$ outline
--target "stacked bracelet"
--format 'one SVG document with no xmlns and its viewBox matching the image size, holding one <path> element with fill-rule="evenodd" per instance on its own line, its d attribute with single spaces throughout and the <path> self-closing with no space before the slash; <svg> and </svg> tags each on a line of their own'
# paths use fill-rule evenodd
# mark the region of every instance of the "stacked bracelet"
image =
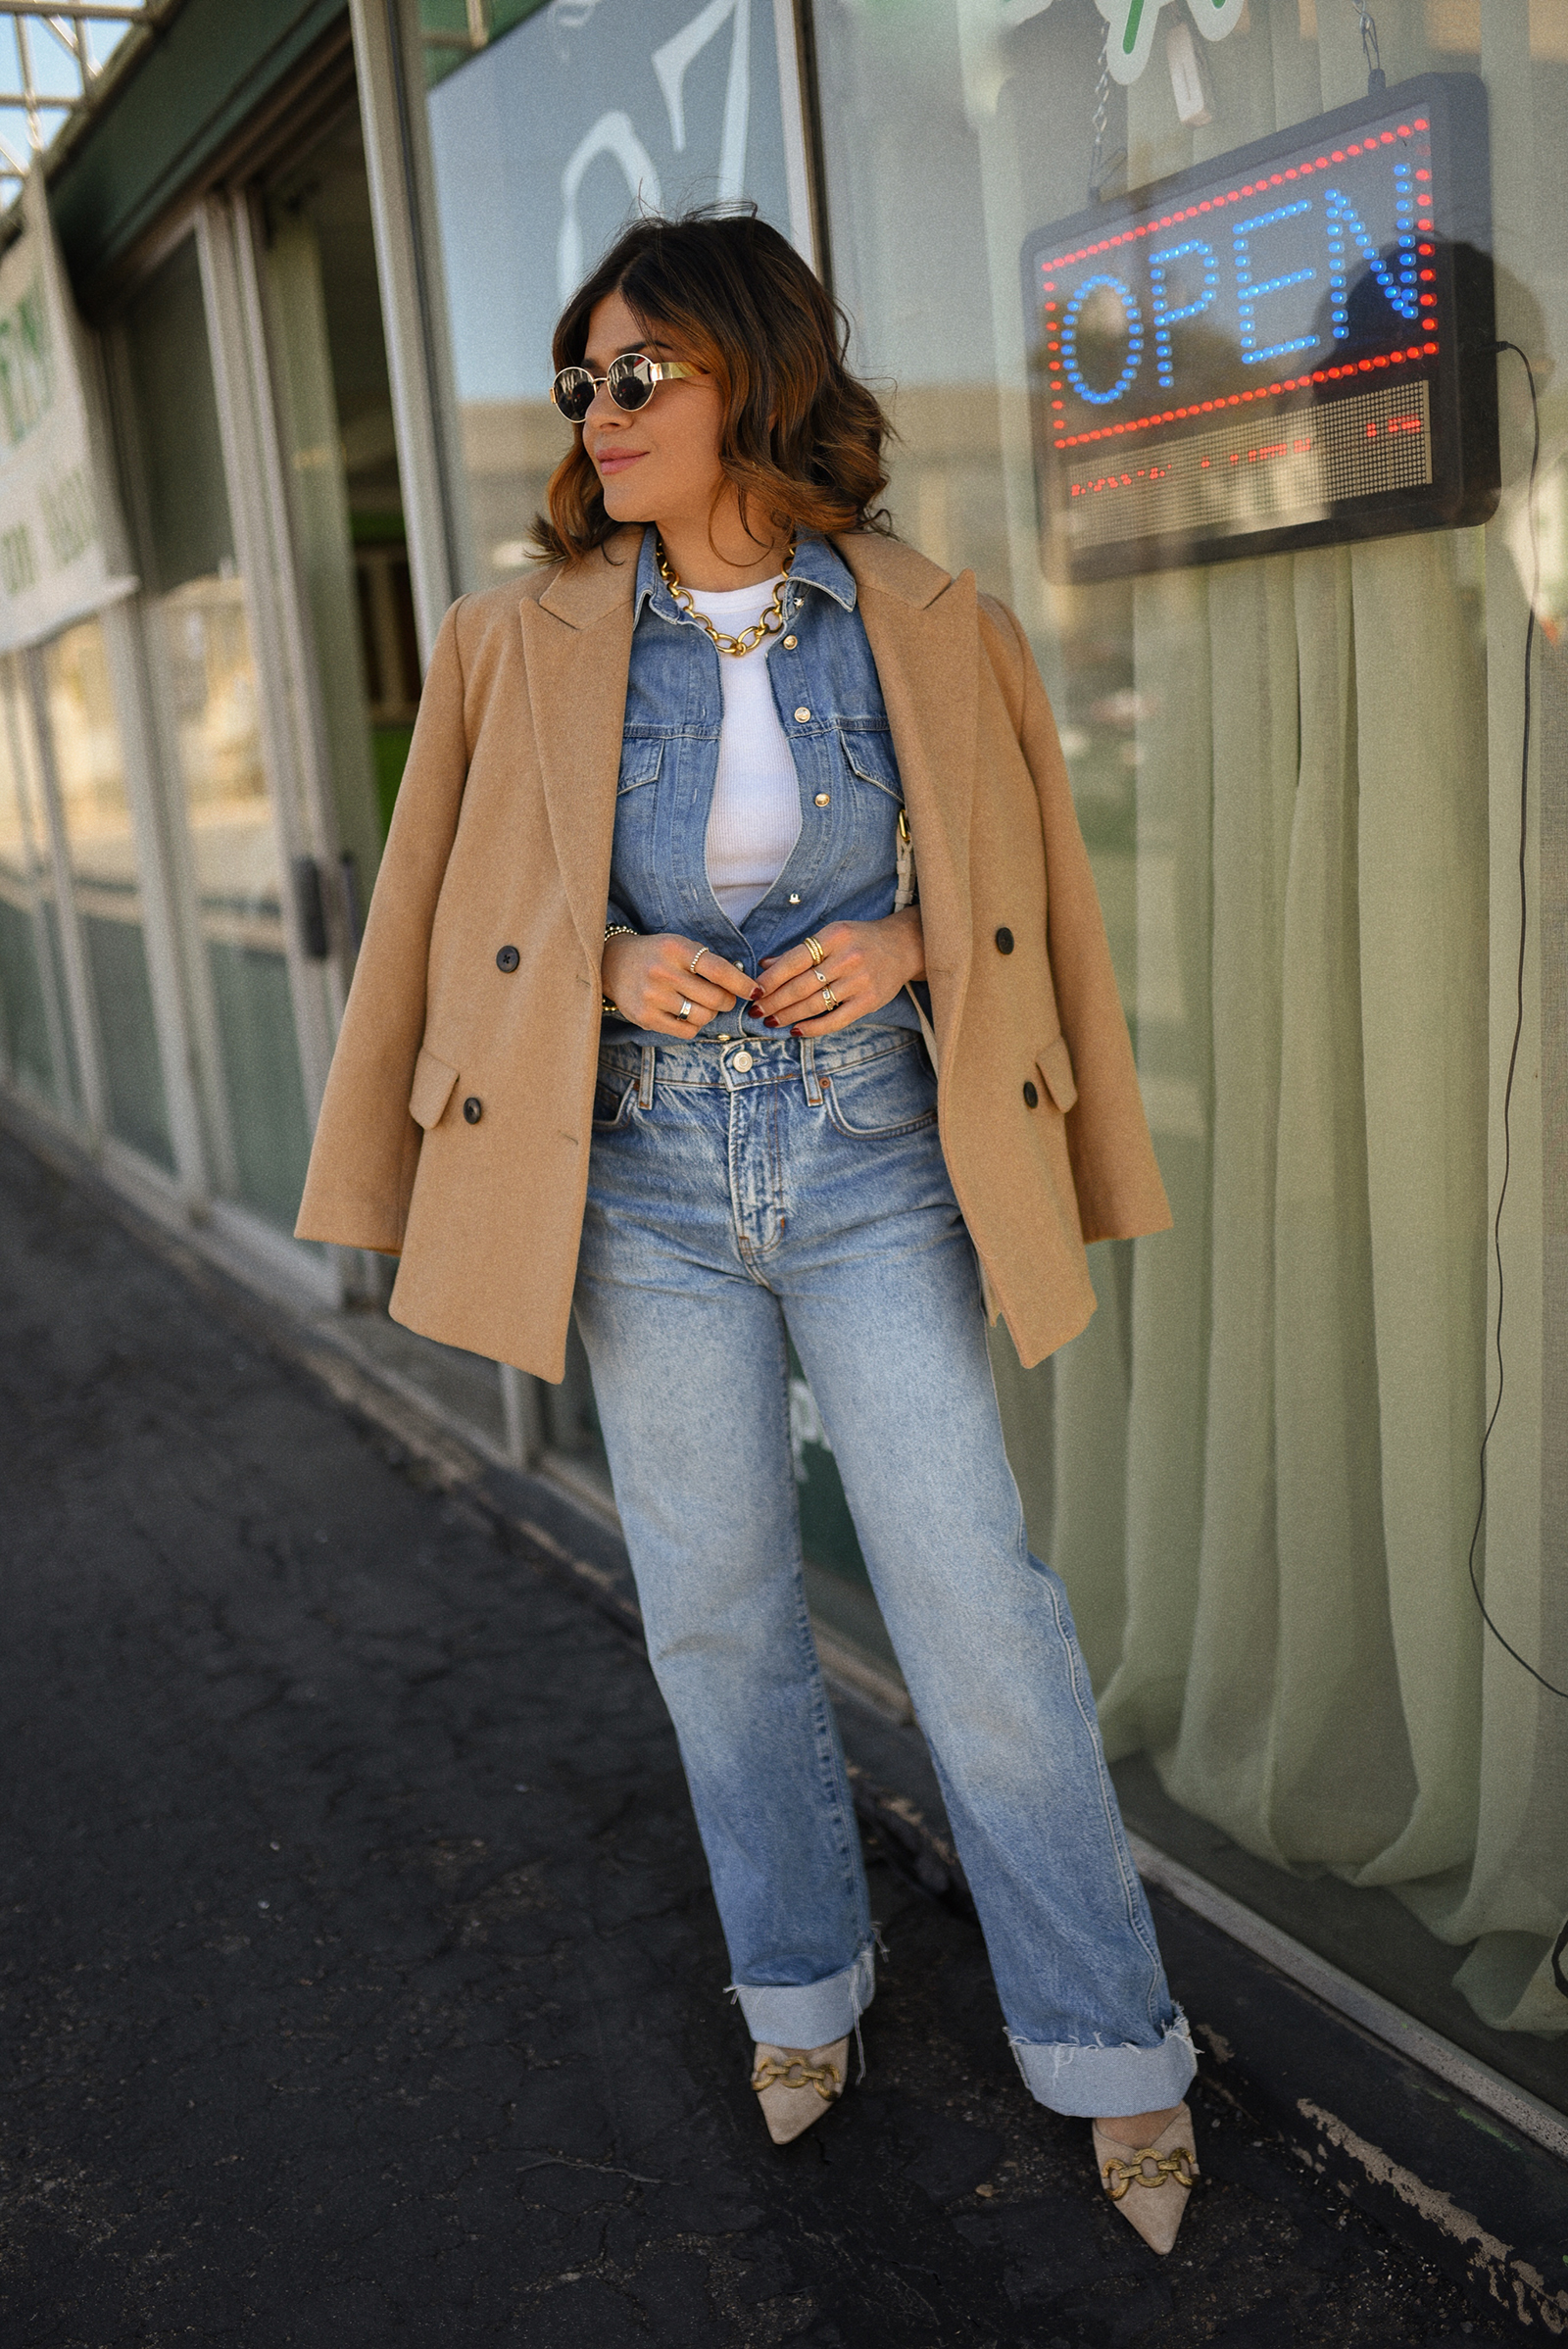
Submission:
<svg viewBox="0 0 1568 2349">
<path fill-rule="evenodd" d="M 612 923 L 606 927 L 603 944 L 607 946 L 612 939 L 618 936 L 636 937 L 642 935 L 629 925 Z M 605 1014 L 621 1018 L 625 1017 L 616 1004 L 602 993 L 602 1009 Z"/>
</svg>

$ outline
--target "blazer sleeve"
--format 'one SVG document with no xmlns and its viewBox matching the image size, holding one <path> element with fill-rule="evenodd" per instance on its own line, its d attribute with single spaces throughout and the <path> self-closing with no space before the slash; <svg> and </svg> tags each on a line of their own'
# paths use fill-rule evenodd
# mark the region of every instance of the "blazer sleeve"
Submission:
<svg viewBox="0 0 1568 2349">
<path fill-rule="evenodd" d="M 1066 1139 L 1085 1242 L 1148 1235 L 1170 1228 L 1172 1218 L 1152 1142 L 1093 874 L 1081 833 L 1054 714 L 1030 646 L 1014 613 L 987 597 L 985 604 L 994 621 L 1005 624 L 1013 675 L 1004 680 L 1017 734 L 1038 796 L 1046 850 L 1048 949 L 1062 1030 L 1073 1063 L 1078 1098 L 1065 1119 Z"/>
<path fill-rule="evenodd" d="M 434 916 L 458 824 L 468 764 L 463 673 L 457 627 L 460 602 L 444 617 L 423 683 L 418 713 L 317 1126 L 295 1236 L 396 1254 L 401 1248 L 422 1136 L 408 1107 L 425 1023 L 428 959 Z"/>
</svg>

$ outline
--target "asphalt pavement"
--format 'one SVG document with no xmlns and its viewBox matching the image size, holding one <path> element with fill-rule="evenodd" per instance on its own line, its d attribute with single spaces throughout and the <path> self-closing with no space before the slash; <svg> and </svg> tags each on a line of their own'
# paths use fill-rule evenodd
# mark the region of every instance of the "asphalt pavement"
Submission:
<svg viewBox="0 0 1568 2349">
<path fill-rule="evenodd" d="M 1096 2190 L 1086 2128 L 1034 2106 L 1010 2062 L 978 1931 L 869 1852 L 887 1956 L 865 2032 L 866 2080 L 806 2139 L 772 2148 L 747 2085 L 749 2054 L 668 1724 L 636 1643 L 336 1403 L 103 1202 L 0 1134 L 0 1693 L 5 1789 L 0 1963 L 0 2342 L 4 2349 L 401 2348 L 498 2341 L 538 2348 L 1074 2349 L 1413 2349 L 1513 2337 L 1514 2328 L 1347 2206 L 1207 2080 L 1195 2091 L 1203 2178 L 1173 2257 L 1156 2261 Z"/>
</svg>

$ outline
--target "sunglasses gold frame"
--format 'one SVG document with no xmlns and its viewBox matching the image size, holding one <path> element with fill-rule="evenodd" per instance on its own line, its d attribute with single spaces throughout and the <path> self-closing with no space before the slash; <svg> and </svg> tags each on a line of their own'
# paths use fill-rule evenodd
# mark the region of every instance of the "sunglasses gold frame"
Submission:
<svg viewBox="0 0 1568 2349">
<path fill-rule="evenodd" d="M 647 406 L 660 382 L 692 378 L 701 370 L 685 363 L 653 361 L 640 354 L 623 354 L 614 361 L 604 375 L 596 375 L 583 365 L 559 370 L 552 384 L 551 398 L 561 414 L 575 424 L 583 422 L 600 384 L 607 386 L 614 403 L 623 413 L 636 414 Z M 562 399 L 562 388 L 569 379 L 576 390 L 585 382 L 590 388 L 580 416 L 573 416 Z M 645 397 L 629 404 L 618 395 L 617 384 L 632 382 L 646 386 Z"/>
</svg>

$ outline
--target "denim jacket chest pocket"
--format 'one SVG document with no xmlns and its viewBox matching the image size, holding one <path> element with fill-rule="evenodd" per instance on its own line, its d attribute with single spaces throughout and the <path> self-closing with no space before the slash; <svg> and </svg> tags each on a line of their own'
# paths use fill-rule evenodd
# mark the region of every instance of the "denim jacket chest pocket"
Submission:
<svg viewBox="0 0 1568 2349">
<path fill-rule="evenodd" d="M 858 781 L 891 804 L 894 813 L 904 806 L 903 788 L 892 744 L 891 733 L 887 726 L 858 726 L 852 721 L 841 721 L 838 730 L 845 761 Z M 867 804 L 883 818 L 889 811 L 874 799 Z"/>
<path fill-rule="evenodd" d="M 623 740 L 617 789 L 617 804 L 629 793 L 658 781 L 664 746 L 663 737 L 628 737 Z"/>
</svg>

